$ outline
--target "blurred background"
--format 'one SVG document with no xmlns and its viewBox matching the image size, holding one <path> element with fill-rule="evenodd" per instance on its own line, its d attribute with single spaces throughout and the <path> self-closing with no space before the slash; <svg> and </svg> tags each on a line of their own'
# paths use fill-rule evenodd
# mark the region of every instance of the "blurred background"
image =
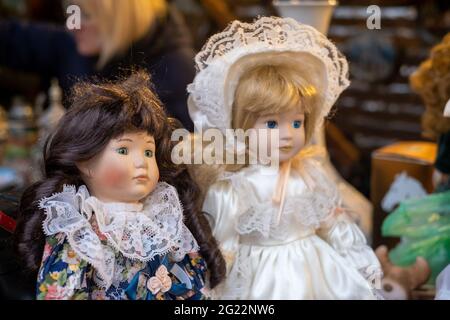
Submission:
<svg viewBox="0 0 450 320">
<path fill-rule="evenodd" d="M 410 77 L 430 55 L 430 50 L 439 43 L 450 30 L 450 0 L 381 0 L 377 1 L 355 0 L 325 1 L 217 0 L 132 0 L 128 1 L 90 0 L 0 0 L 0 190 L 5 212 L 12 202 L 8 194 L 19 191 L 41 177 L 40 161 L 44 139 L 68 106 L 67 97 L 73 84 L 79 80 L 97 78 L 112 78 L 126 73 L 129 67 L 145 68 L 152 74 L 156 91 L 172 116 L 191 131 L 192 125 L 186 107 L 186 87 L 195 75 L 193 57 L 211 35 L 222 30 L 234 19 L 252 21 L 256 16 L 275 15 L 295 16 L 298 10 L 284 5 L 303 4 L 302 11 L 314 6 L 323 10 L 316 21 L 349 60 L 351 85 L 339 98 L 327 123 L 324 135 L 331 162 L 353 206 L 363 212 L 360 223 L 370 242 L 375 246 L 386 244 L 393 248 L 401 234 L 382 234 L 382 224 L 387 215 L 404 199 L 433 192 L 437 186 L 432 182 L 439 137 L 424 130 L 422 119 L 428 103 L 410 84 Z M 83 31 L 68 31 L 64 29 L 68 15 L 65 9 L 71 4 L 78 4 L 82 9 Z M 380 10 L 380 29 L 369 29 L 367 25 L 370 5 L 376 5 Z M 442 89 L 431 88 L 425 95 L 433 101 L 433 96 L 450 95 L 450 84 L 445 84 Z M 450 261 L 450 236 L 448 236 L 443 260 L 436 270 Z M 413 262 L 417 254 L 403 261 L 404 266 Z M 300 20 L 312 15 L 304 14 Z"/>
</svg>

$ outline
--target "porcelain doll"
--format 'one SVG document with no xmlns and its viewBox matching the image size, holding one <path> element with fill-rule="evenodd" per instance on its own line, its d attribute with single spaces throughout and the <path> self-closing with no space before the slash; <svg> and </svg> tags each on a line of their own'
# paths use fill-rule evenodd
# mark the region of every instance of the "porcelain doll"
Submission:
<svg viewBox="0 0 450 320">
<path fill-rule="evenodd" d="M 213 291 L 219 299 L 377 299 L 374 280 L 381 278 L 381 267 L 373 251 L 367 244 L 363 233 L 349 217 L 346 208 L 342 207 L 337 188 L 324 171 L 321 163 L 314 158 L 320 153 L 309 145 L 314 132 L 322 123 L 338 96 L 349 84 L 347 62 L 332 43 L 314 28 L 299 23 L 292 19 L 263 17 L 251 24 L 235 21 L 224 32 L 214 35 L 196 57 L 198 72 L 194 81 L 189 87 L 189 111 L 198 131 L 216 127 L 225 133 L 227 129 L 258 129 L 279 130 L 279 167 L 265 164 L 224 165 L 216 172 L 214 181 L 207 189 L 202 210 L 210 215 L 214 233 L 227 263 L 227 276 L 225 282 Z M 226 152 L 241 153 L 243 148 L 226 147 Z"/>
<path fill-rule="evenodd" d="M 170 160 L 172 144 L 170 136 L 174 122 L 167 117 L 158 99 L 150 89 L 149 76 L 140 71 L 123 82 L 100 84 L 81 84 L 75 89 L 71 107 L 47 142 L 44 153 L 45 179 L 28 188 L 21 199 L 20 217 L 16 233 L 16 248 L 31 272 L 37 271 L 37 299 L 204 299 L 206 265 L 211 272 L 210 283 L 213 288 L 224 273 L 224 263 L 207 222 L 201 214 L 195 196 L 197 187 L 188 175 L 185 167 L 175 166 Z"/>
</svg>

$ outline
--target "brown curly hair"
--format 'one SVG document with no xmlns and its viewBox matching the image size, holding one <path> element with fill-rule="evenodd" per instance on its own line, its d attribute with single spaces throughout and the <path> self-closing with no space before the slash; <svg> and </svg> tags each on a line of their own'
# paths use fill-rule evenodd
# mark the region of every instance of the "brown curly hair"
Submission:
<svg viewBox="0 0 450 320">
<path fill-rule="evenodd" d="M 145 131 L 155 139 L 156 149 L 156 158 L 160 173 L 160 180 L 173 185 L 177 190 L 184 209 L 185 222 L 200 246 L 200 254 L 205 258 L 209 271 L 210 287 L 217 285 L 225 275 L 225 263 L 206 218 L 200 209 L 199 189 L 190 176 L 185 166 L 174 164 L 171 159 L 171 152 L 174 144 L 171 140 L 172 131 L 178 126 L 176 120 L 168 118 L 159 100 L 152 91 L 149 76 L 143 71 L 133 73 L 127 80 L 97 84 L 91 83 L 79 83 L 73 90 L 70 109 L 61 120 L 53 134 L 46 141 L 44 153 L 44 179 L 26 189 L 21 199 L 19 209 L 20 213 L 14 239 L 16 253 L 27 268 L 34 276 L 40 267 L 45 241 L 42 225 L 45 213 L 37 207 L 39 200 L 56 192 L 61 192 L 64 184 L 79 186 L 85 184 L 76 163 L 92 159 L 104 149 L 110 140 L 119 136 L 128 131 Z"/>
<path fill-rule="evenodd" d="M 429 59 L 421 63 L 418 69 L 410 77 L 410 84 L 414 91 L 420 95 L 425 104 L 426 108 L 422 118 L 423 135 L 428 138 L 437 139 L 442 134 L 450 131 L 450 118 L 443 117 L 443 111 L 446 104 L 450 97 L 450 33 L 448 33 L 439 44 L 432 48 Z"/>
</svg>

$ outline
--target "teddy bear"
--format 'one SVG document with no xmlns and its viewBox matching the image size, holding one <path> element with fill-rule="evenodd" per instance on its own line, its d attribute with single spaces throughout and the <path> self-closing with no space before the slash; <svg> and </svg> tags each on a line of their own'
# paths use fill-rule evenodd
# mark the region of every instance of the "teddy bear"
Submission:
<svg viewBox="0 0 450 320">
<path fill-rule="evenodd" d="M 388 248 L 385 246 L 379 246 L 375 252 L 382 266 L 384 276 L 381 282 L 380 294 L 387 300 L 408 300 L 413 299 L 413 290 L 418 288 L 427 282 L 431 273 L 431 270 L 426 260 L 421 257 L 417 257 L 415 263 L 406 267 L 401 267 L 393 264 L 390 260 L 388 254 Z"/>
</svg>

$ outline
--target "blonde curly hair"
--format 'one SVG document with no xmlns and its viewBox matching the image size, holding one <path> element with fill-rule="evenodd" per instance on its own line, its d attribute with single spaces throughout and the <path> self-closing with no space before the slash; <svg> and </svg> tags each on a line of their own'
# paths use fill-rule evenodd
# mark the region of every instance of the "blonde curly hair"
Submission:
<svg viewBox="0 0 450 320">
<path fill-rule="evenodd" d="M 422 117 L 422 121 L 423 135 L 428 138 L 437 139 L 442 134 L 450 131 L 450 119 L 443 116 L 444 107 L 450 98 L 450 33 L 448 33 L 439 44 L 432 48 L 429 59 L 421 63 L 419 67 L 410 77 L 410 84 L 413 90 L 420 95 L 425 104 L 426 109 Z"/>
</svg>

